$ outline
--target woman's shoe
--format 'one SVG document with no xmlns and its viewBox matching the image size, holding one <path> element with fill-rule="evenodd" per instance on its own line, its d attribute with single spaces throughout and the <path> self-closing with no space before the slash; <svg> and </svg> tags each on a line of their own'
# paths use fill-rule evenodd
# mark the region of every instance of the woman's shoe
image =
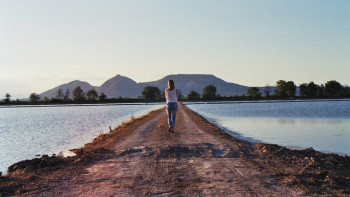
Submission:
<svg viewBox="0 0 350 197">
<path fill-rule="evenodd" d="M 169 124 L 169 127 L 168 132 L 171 132 L 172 128 Z"/>
</svg>

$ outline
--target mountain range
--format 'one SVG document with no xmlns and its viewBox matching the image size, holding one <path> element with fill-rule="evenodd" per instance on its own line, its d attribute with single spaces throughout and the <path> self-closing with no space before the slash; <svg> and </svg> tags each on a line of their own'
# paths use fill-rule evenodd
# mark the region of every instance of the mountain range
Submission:
<svg viewBox="0 0 350 197">
<path fill-rule="evenodd" d="M 250 87 L 241 85 L 235 83 L 227 82 L 213 75 L 205 74 L 178 74 L 174 75 L 169 75 L 156 81 L 138 83 L 133 80 L 129 78 L 124 76 L 118 75 L 106 81 L 100 86 L 93 86 L 87 82 L 77 80 L 64 84 L 63 84 L 39 94 L 41 98 L 47 97 L 50 98 L 55 98 L 59 89 L 62 89 L 64 94 L 68 88 L 72 94 L 73 90 L 79 85 L 85 93 L 91 89 L 95 89 L 99 95 L 103 92 L 108 98 L 115 98 L 119 97 L 130 98 L 136 98 L 141 96 L 143 91 L 144 87 L 149 86 L 156 86 L 161 90 L 167 88 L 167 81 L 172 78 L 175 82 L 175 86 L 180 89 L 183 95 L 186 96 L 193 90 L 201 94 L 202 94 L 204 87 L 208 85 L 215 85 L 217 89 L 217 94 L 220 94 L 222 96 L 229 96 L 246 94 L 247 90 Z"/>
</svg>

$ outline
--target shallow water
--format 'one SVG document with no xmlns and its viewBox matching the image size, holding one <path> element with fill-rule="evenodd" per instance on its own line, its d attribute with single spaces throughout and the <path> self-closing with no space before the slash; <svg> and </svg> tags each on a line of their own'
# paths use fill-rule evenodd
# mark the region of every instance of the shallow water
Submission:
<svg viewBox="0 0 350 197">
<path fill-rule="evenodd" d="M 74 148 L 78 148 L 91 141 L 102 132 L 105 133 L 109 132 L 109 126 L 115 128 L 123 122 L 129 120 L 132 116 L 137 117 L 152 110 L 162 107 L 162 105 L 101 105 L 97 106 L 63 106 L 55 107 L 51 106 L 37 107 L 26 107 L 0 108 L 0 172 L 6 172 L 9 165 L 21 160 L 34 158 L 37 155 L 50 154 L 54 154 Z"/>
<path fill-rule="evenodd" d="M 312 147 L 317 150 L 325 152 L 332 152 L 350 155 L 350 100 L 342 101 L 327 101 L 305 102 L 276 102 L 254 103 L 250 102 L 242 103 L 216 104 L 194 104 L 186 105 L 224 129 L 230 134 L 234 136 L 254 143 L 257 142 L 272 143 L 295 148 L 305 148 Z"/>
</svg>

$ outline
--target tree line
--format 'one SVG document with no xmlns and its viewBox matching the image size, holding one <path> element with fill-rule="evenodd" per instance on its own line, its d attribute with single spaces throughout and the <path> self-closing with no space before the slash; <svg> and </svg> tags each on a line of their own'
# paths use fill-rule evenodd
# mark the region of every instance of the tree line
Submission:
<svg viewBox="0 0 350 197">
<path fill-rule="evenodd" d="M 329 81 L 328 81 L 324 84 L 316 84 L 312 81 L 308 83 L 305 83 L 299 84 L 299 93 L 298 98 L 333 98 L 350 97 L 350 88 L 346 85 L 344 86 L 340 83 L 335 80 L 331 80 Z M 274 92 L 274 96 L 278 98 L 292 98 L 296 97 L 296 88 L 297 88 L 293 81 L 289 81 L 279 80 L 276 84 L 276 88 Z"/>
<path fill-rule="evenodd" d="M 325 84 L 316 84 L 312 81 L 308 83 L 303 83 L 299 85 L 299 93 L 297 96 L 297 85 L 293 81 L 278 80 L 272 93 L 272 87 L 268 85 L 263 88 L 253 87 L 248 87 L 246 94 L 241 95 L 229 96 L 223 96 L 216 94 L 217 90 L 215 85 L 208 85 L 203 88 L 202 94 L 193 90 L 185 97 L 180 98 L 183 100 L 226 100 L 249 99 L 280 99 L 303 98 L 341 98 L 350 97 L 350 87 L 346 86 L 343 86 L 338 82 L 334 80 L 327 81 Z M 150 86 L 147 86 L 142 93 L 143 97 L 146 99 L 152 100 L 161 98 L 161 92 L 158 87 Z"/>
<path fill-rule="evenodd" d="M 65 90 L 65 93 L 62 89 L 58 89 L 57 93 L 55 98 L 48 99 L 50 98 L 44 96 L 43 101 L 46 102 L 58 103 L 61 102 L 69 102 L 82 103 L 88 101 L 92 102 L 97 100 L 101 101 L 105 101 L 108 97 L 103 93 L 102 92 L 99 96 L 97 92 L 97 91 L 93 89 L 91 89 L 85 93 L 80 86 L 75 87 L 73 91 L 72 96 L 69 88 Z M 32 93 L 29 98 L 30 98 L 30 102 L 34 103 L 39 101 L 41 99 L 40 98 L 36 93 Z"/>
<path fill-rule="evenodd" d="M 299 84 L 299 95 L 296 94 L 297 88 L 296 84 L 292 81 L 278 80 L 276 84 L 273 92 L 271 92 L 272 87 L 268 85 L 263 88 L 253 87 L 248 87 L 246 94 L 231 96 L 220 96 L 217 92 L 216 86 L 211 84 L 204 87 L 202 93 L 202 94 L 193 90 L 186 96 L 181 95 L 179 100 L 189 100 L 193 101 L 200 100 L 226 100 L 249 99 L 279 99 L 302 98 L 341 98 L 350 97 L 350 87 L 345 86 L 334 80 L 327 81 L 325 84 L 316 84 L 313 82 Z M 58 89 L 55 99 L 46 97 L 42 98 L 37 93 L 31 93 L 29 97 L 29 103 L 35 104 L 36 103 L 72 103 L 101 102 L 115 102 L 160 101 L 164 101 L 164 96 L 158 87 L 150 86 L 145 87 L 141 93 L 143 98 L 133 99 L 119 97 L 117 98 L 109 98 L 102 92 L 99 96 L 96 90 L 92 89 L 85 93 L 80 86 L 76 86 L 71 94 L 70 89 L 62 90 L 64 89 Z M 18 99 L 15 101 L 11 101 L 11 95 L 7 92 L 3 101 L 6 105 L 12 102 L 21 103 Z"/>
<path fill-rule="evenodd" d="M 203 90 L 202 96 L 201 98 L 200 94 L 193 90 L 188 94 L 186 98 L 185 99 L 183 95 L 180 95 L 180 100 L 186 100 L 184 99 L 191 100 L 199 100 L 202 98 L 208 100 L 212 100 L 217 98 L 216 91 L 216 87 L 213 85 L 207 85 Z M 158 87 L 152 86 L 146 86 L 142 92 L 142 94 L 143 98 L 147 100 L 164 100 L 164 93 L 161 93 L 160 89 Z"/>
<path fill-rule="evenodd" d="M 47 97 L 41 98 L 39 94 L 35 93 L 31 93 L 29 97 L 29 103 L 33 104 L 40 103 L 72 103 L 70 102 L 77 103 L 89 102 L 100 101 L 104 101 L 108 98 L 107 97 L 104 93 L 98 94 L 96 90 L 92 89 L 85 93 L 84 92 L 80 86 L 77 86 L 73 91 L 71 94 L 70 89 L 66 89 L 64 92 L 63 89 L 58 89 L 57 93 L 55 98 L 49 98 Z M 11 95 L 8 93 L 6 93 L 4 101 L 4 103 L 11 103 Z M 21 101 L 17 100 L 12 102 L 21 103 L 27 103 L 22 101 Z"/>
</svg>

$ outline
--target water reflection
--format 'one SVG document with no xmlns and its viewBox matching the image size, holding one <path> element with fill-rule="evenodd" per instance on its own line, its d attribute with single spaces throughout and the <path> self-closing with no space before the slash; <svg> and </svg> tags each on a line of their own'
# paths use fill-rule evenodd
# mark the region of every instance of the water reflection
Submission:
<svg viewBox="0 0 350 197">
<path fill-rule="evenodd" d="M 319 124 L 323 124 L 327 125 L 332 124 L 340 124 L 347 121 L 346 119 L 323 119 L 307 118 L 303 119 L 291 118 L 276 118 L 277 122 L 282 125 L 297 124 L 308 124 L 312 125 Z"/>
<path fill-rule="evenodd" d="M 86 143 L 92 141 L 101 132 L 109 132 L 108 126 L 116 127 L 123 121 L 129 120 L 131 116 L 137 117 L 151 110 L 162 107 L 159 105 L 108 105 L 88 106 L 84 106 L 60 106 L 51 107 L 46 106 L 38 107 L 0 108 L 0 171 L 6 172 L 7 167 L 17 161 L 32 158 L 36 155 L 51 154 L 66 150 L 83 146 Z"/>
<path fill-rule="evenodd" d="M 304 148 L 311 147 L 315 148 L 316 150 L 350 154 L 350 143 L 348 143 L 350 138 L 350 121 L 347 119 L 307 119 L 285 118 L 215 118 L 216 123 L 231 131 L 237 132 L 242 135 L 242 137 L 262 142 L 279 144 L 285 146 L 295 146 Z"/>
<path fill-rule="evenodd" d="M 282 125 L 295 124 L 296 122 L 296 120 L 294 119 L 277 119 L 277 122 Z"/>
<path fill-rule="evenodd" d="M 321 102 L 303 103 L 251 103 L 204 105 L 189 105 L 189 107 L 226 130 L 232 135 L 253 142 L 261 142 L 279 144 L 284 146 L 305 148 L 312 147 L 319 151 L 340 153 L 350 155 L 350 101 L 319 101 Z"/>
</svg>

